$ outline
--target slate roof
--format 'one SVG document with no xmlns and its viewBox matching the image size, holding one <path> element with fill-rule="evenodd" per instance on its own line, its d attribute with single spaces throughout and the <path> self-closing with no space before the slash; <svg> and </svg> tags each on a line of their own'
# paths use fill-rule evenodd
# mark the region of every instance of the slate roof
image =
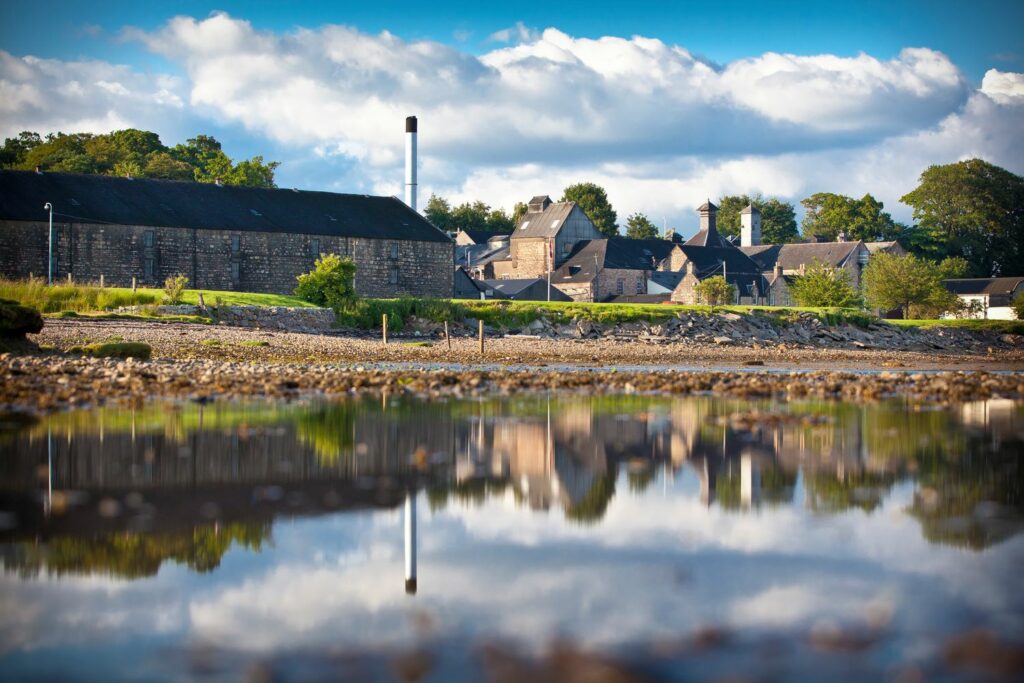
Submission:
<svg viewBox="0 0 1024 683">
<path fill-rule="evenodd" d="M 686 274 L 685 271 L 656 271 L 651 274 L 649 279 L 655 283 L 671 291 L 675 289 Z"/>
<path fill-rule="evenodd" d="M 477 267 L 499 260 L 504 260 L 510 258 L 510 248 L 508 244 L 497 245 L 486 243 L 470 245 L 455 245 L 455 261 L 457 265 Z"/>
<path fill-rule="evenodd" d="M 865 246 L 871 254 L 882 252 L 885 252 L 895 247 L 901 246 L 896 240 L 892 241 L 864 242 Z"/>
<path fill-rule="evenodd" d="M 1008 296 L 1024 283 L 1024 277 L 999 277 L 993 278 L 947 279 L 942 282 L 950 292 L 960 295 L 971 295 Z"/>
<path fill-rule="evenodd" d="M 472 230 L 460 230 L 460 232 L 468 236 L 474 244 L 479 245 L 494 241 L 501 241 L 509 239 L 509 234 L 505 233 L 497 233 L 489 231 L 470 229 Z"/>
<path fill-rule="evenodd" d="M 572 210 L 576 206 L 575 202 L 560 202 L 551 204 L 542 212 L 524 214 L 512 235 L 512 239 L 519 238 L 538 237 L 551 238 L 556 236 L 562 224 L 568 217 Z"/>
<path fill-rule="evenodd" d="M 660 294 L 619 295 L 612 295 L 604 299 L 604 302 L 611 303 L 625 303 L 648 304 L 660 304 L 669 303 L 671 294 L 667 293 Z"/>
<path fill-rule="evenodd" d="M 759 209 L 751 204 L 748 204 L 745 208 L 740 211 L 741 215 L 746 214 L 759 214 L 761 213 Z"/>
<path fill-rule="evenodd" d="M 576 243 L 565 262 L 551 275 L 554 282 L 588 282 L 594 278 L 599 268 L 651 271 L 670 254 L 672 249 L 678 245 L 666 239 L 631 239 L 622 237 L 585 240 Z"/>
<path fill-rule="evenodd" d="M 54 205 L 55 221 L 91 224 L 108 224 L 286 233 L 450 243 L 450 238 L 397 198 L 286 189 L 270 189 L 106 176 L 0 170 L 0 219 L 23 221 L 43 221 L 48 217 L 42 206 L 48 201 Z"/>
<path fill-rule="evenodd" d="M 809 267 L 815 260 L 834 267 L 843 266 L 850 256 L 855 253 L 862 242 L 858 241 L 850 242 L 800 243 L 777 245 L 760 245 L 740 248 L 738 249 L 755 261 L 761 270 L 768 271 L 772 270 L 776 264 L 780 264 L 784 270 L 797 270 L 802 263 Z"/>
<path fill-rule="evenodd" d="M 703 277 L 716 270 L 720 271 L 722 263 L 725 262 L 725 270 L 727 275 L 735 273 L 760 274 L 763 269 L 740 249 L 732 246 L 714 247 L 704 247 L 685 244 L 683 245 L 676 245 L 694 265 L 697 270 L 698 277 Z"/>
<path fill-rule="evenodd" d="M 729 247 L 731 246 L 727 239 L 722 236 L 713 225 L 709 230 L 699 230 L 695 235 L 685 242 L 686 245 L 708 247 Z"/>
</svg>

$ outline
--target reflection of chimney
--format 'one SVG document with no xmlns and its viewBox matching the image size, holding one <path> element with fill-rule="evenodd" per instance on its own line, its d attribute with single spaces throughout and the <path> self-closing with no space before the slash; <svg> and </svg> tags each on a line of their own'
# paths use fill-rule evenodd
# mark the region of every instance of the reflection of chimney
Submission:
<svg viewBox="0 0 1024 683">
<path fill-rule="evenodd" d="M 418 122 L 416 116 L 408 116 L 406 120 L 406 166 L 405 199 L 406 204 L 415 211 L 417 207 L 417 134 Z"/>
<path fill-rule="evenodd" d="M 416 565 L 416 505 L 412 493 L 407 493 L 405 503 L 405 593 L 410 594 L 416 594 L 417 590 Z"/>
</svg>

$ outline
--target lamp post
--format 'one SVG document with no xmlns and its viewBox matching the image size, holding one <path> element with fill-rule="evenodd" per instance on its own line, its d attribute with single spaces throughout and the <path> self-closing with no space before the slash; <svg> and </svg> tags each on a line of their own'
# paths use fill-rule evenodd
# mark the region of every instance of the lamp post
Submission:
<svg viewBox="0 0 1024 683">
<path fill-rule="evenodd" d="M 50 202 L 46 202 L 43 209 L 49 212 L 48 252 L 48 285 L 52 286 L 53 282 L 53 241 L 54 237 L 53 230 L 53 206 Z"/>
</svg>

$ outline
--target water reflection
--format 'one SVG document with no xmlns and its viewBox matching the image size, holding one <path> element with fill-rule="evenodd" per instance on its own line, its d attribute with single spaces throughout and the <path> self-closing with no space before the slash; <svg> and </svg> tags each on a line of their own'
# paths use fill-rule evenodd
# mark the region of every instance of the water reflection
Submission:
<svg viewBox="0 0 1024 683">
<path fill-rule="evenodd" d="M 1003 637 L 1024 633 L 1024 606 L 1013 579 L 1024 556 L 1023 404 L 998 399 L 933 410 L 898 402 L 861 406 L 831 403 L 581 396 L 440 402 L 374 399 L 324 403 L 171 405 L 60 414 L 18 431 L 0 432 L 0 604 L 0 666 L 20 674 L 63 677 L 69 651 L 98 654 L 95 678 L 134 678 L 124 665 L 162 667 L 169 651 L 182 654 L 172 677 L 196 678 L 196 657 L 233 679 L 240 652 L 265 658 L 292 675 L 317 662 L 334 676 L 356 675 L 340 665 L 374 650 L 426 667 L 436 680 L 481 678 L 473 667 L 495 658 L 518 673 L 534 671 L 494 643 L 513 642 L 534 653 L 564 639 L 577 646 L 685 671 L 709 623 L 731 634 L 732 661 L 762 666 L 763 641 L 751 650 L 751 634 L 808 631 L 815 647 L 872 652 L 871 666 L 848 678 L 861 681 L 904 661 L 935 661 L 937 636 L 980 625 Z M 779 680 L 802 680 L 810 672 L 834 671 L 813 659 L 775 669 Z M 485 648 L 485 655 L 467 657 L 466 642 Z M 782 652 L 812 656 L 795 645 Z"/>
</svg>

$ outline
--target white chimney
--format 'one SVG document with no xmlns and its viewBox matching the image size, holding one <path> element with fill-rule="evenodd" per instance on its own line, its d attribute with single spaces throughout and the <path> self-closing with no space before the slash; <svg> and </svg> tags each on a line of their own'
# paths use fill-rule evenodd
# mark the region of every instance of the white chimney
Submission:
<svg viewBox="0 0 1024 683">
<path fill-rule="evenodd" d="M 761 244 L 761 214 L 758 208 L 751 204 L 741 211 L 741 246 L 744 247 L 756 246 Z"/>
<path fill-rule="evenodd" d="M 417 117 L 410 116 L 406 118 L 406 169 L 405 192 L 405 200 L 408 206 L 415 211 L 417 206 Z"/>
</svg>

